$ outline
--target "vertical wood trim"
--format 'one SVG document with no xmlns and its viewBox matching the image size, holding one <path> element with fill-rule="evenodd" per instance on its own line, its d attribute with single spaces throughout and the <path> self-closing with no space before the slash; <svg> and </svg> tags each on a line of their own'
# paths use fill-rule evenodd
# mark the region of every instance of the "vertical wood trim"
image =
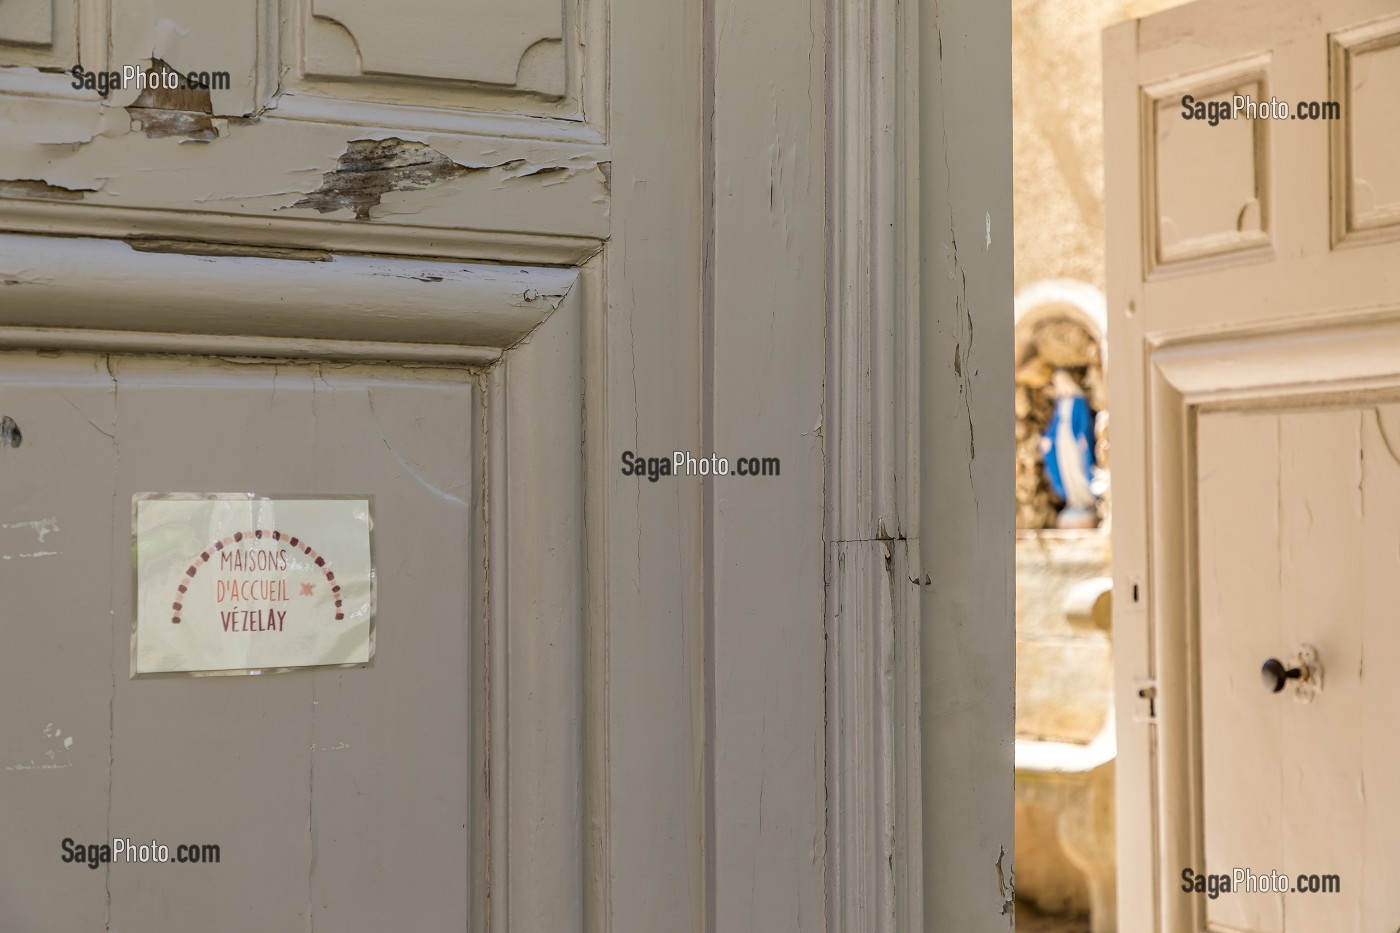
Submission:
<svg viewBox="0 0 1400 933">
<path fill-rule="evenodd" d="M 491 529 L 490 622 L 492 669 L 492 929 L 499 932 L 542 930 L 582 933 L 585 916 L 584 680 L 588 603 L 584 574 L 583 298 L 576 292 L 493 371 L 488 386 L 488 520 Z"/>
<path fill-rule="evenodd" d="M 720 0 L 699 0 L 701 20 L 700 183 L 701 268 L 698 334 L 700 358 L 699 411 L 700 453 L 713 451 L 715 439 L 716 241 L 716 176 L 717 46 L 716 21 L 723 13 Z M 702 886 L 702 930 L 706 933 L 722 933 L 718 927 L 717 754 L 716 717 L 715 524 L 713 479 L 707 476 L 699 481 L 700 499 L 699 631 L 701 687 L 698 734 L 701 742 Z"/>
<path fill-rule="evenodd" d="M 1155 886 L 1162 930 L 1198 930 L 1204 920 L 1204 909 L 1197 899 L 1180 897 L 1178 872 L 1182 866 L 1202 866 L 1197 741 L 1199 735 L 1193 661 L 1196 649 L 1194 606 L 1190 590 L 1195 574 L 1191 569 L 1188 552 L 1195 499 L 1191 484 L 1193 452 L 1191 438 L 1193 415 L 1180 394 L 1148 358 L 1148 482 L 1145 500 L 1149 513 L 1151 578 L 1162 585 L 1154 586 L 1150 601 L 1153 671 L 1157 686 L 1155 741 L 1157 756 L 1156 833 L 1158 840 Z"/>
<path fill-rule="evenodd" d="M 699 447 L 701 369 L 698 335 L 703 234 L 701 211 L 702 13 L 699 4 L 658 3 L 653 0 L 610 0 L 609 140 L 612 148 L 610 238 L 602 255 L 607 304 L 601 324 L 605 412 L 597 427 L 606 458 L 599 567 L 607 595 L 606 685 L 608 782 L 606 818 L 609 933 L 699 933 L 704 923 L 703 693 L 700 588 L 700 488 L 692 479 L 653 483 L 620 475 L 619 458 L 626 449 L 648 457 Z"/>
<path fill-rule="evenodd" d="M 484 431 L 487 583 L 486 593 L 488 745 L 486 778 L 488 806 L 486 908 L 488 928 L 492 933 L 509 933 L 509 869 L 508 852 L 509 799 L 508 762 L 504 750 L 508 745 L 508 604 L 504 597 L 510 590 L 507 532 L 509 508 L 507 475 L 508 423 L 505 404 L 507 388 L 506 370 L 499 365 L 489 372 L 483 393 Z"/>
<path fill-rule="evenodd" d="M 1014 639 L 1014 508 L 1010 33 L 1010 7 L 969 0 L 921 0 L 919 36 L 921 347 L 920 439 L 922 456 L 919 534 L 923 570 L 931 584 L 922 587 L 920 614 L 924 922 L 930 929 L 972 932 L 1013 929 Z"/>
<path fill-rule="evenodd" d="M 608 388 L 605 261 L 601 256 L 583 267 L 580 277 L 582 311 L 583 395 L 583 431 L 585 582 L 587 594 L 587 616 L 584 636 L 583 755 L 584 859 L 583 928 L 590 933 L 605 933 L 614 929 L 611 910 L 609 809 L 611 776 L 609 695 L 610 583 L 607 571 L 607 517 L 612 506 L 608 473 L 613 460 L 607 447 Z"/>
<path fill-rule="evenodd" d="M 704 482 L 705 566 L 703 597 L 707 643 L 707 928 L 714 931 L 795 929 L 809 933 L 823 929 L 828 908 L 824 866 L 827 858 L 824 687 L 824 400 L 827 213 L 825 123 L 826 0 L 715 0 L 706 6 L 707 70 L 712 87 L 705 137 L 706 284 L 703 331 L 703 452 L 729 457 L 779 457 L 780 476 L 718 476 Z"/>
<path fill-rule="evenodd" d="M 1120 413 L 1113 422 L 1113 638 L 1117 752 L 1115 766 L 1118 928 L 1151 932 L 1160 928 L 1156 823 L 1155 724 L 1148 721 L 1149 702 L 1137 695 L 1157 676 L 1152 654 L 1152 606 L 1156 596 L 1152 583 L 1147 502 L 1150 485 L 1147 430 L 1151 413 L 1144 386 L 1150 350 L 1144 335 L 1145 201 L 1143 186 L 1141 95 L 1137 55 L 1138 21 L 1126 21 L 1103 31 L 1104 78 L 1106 250 L 1109 358 L 1117 362 L 1107 370 L 1114 411 Z"/>
<path fill-rule="evenodd" d="M 917 592 L 910 550 L 917 554 L 916 512 L 911 509 L 909 480 L 917 475 L 917 358 L 916 267 L 906 260 L 917 203 L 917 149 L 911 159 L 910 137 L 917 143 L 917 113 L 910 109 L 914 90 L 907 45 L 918 11 L 900 0 L 833 0 L 828 4 L 827 97 L 828 205 L 827 370 L 824 430 L 826 441 L 826 553 L 827 929 L 833 933 L 880 933 L 921 930 L 918 729 Z"/>
</svg>

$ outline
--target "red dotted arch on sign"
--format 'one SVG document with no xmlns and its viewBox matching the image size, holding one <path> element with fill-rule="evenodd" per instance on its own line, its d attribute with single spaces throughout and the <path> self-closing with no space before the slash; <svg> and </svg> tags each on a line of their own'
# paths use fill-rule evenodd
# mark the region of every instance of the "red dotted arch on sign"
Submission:
<svg viewBox="0 0 1400 933">
<path fill-rule="evenodd" d="M 313 559 L 331 585 L 335 597 L 336 621 L 344 619 L 341 588 L 325 561 L 313 548 L 295 536 L 286 536 L 276 529 L 266 533 L 262 528 L 248 532 L 237 532 L 232 535 L 216 541 L 202 552 L 187 569 L 185 576 L 177 589 L 177 596 L 172 605 L 172 624 L 180 624 L 183 599 L 199 569 L 216 554 L 225 548 L 241 542 L 245 539 L 260 540 L 266 536 L 276 542 L 284 541 L 293 548 L 301 550 L 304 554 Z"/>
</svg>

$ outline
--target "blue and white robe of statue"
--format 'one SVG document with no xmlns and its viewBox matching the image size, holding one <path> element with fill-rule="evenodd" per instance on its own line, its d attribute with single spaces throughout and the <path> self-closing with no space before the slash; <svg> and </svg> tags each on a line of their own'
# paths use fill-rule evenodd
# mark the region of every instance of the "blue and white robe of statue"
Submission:
<svg viewBox="0 0 1400 933">
<path fill-rule="evenodd" d="M 1052 487 L 1070 509 L 1093 509 L 1097 498 L 1091 487 L 1091 482 L 1095 460 L 1094 451 L 1093 420 L 1088 403 L 1082 395 L 1062 395 L 1056 399 L 1053 413 L 1045 437 L 1048 447 L 1045 457 L 1046 470 Z"/>
</svg>

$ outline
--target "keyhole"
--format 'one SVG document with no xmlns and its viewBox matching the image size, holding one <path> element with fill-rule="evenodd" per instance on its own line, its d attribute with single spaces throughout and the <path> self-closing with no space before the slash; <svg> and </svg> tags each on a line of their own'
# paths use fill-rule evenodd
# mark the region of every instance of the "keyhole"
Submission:
<svg viewBox="0 0 1400 933">
<path fill-rule="evenodd" d="M 0 446 L 6 446 L 16 448 L 22 444 L 22 433 L 13 418 L 7 415 L 0 419 Z"/>
</svg>

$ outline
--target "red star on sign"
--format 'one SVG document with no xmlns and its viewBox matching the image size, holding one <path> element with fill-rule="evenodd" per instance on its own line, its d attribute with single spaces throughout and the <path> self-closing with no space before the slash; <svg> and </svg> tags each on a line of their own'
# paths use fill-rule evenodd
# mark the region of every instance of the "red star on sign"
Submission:
<svg viewBox="0 0 1400 933">
<path fill-rule="evenodd" d="M 300 595 L 305 596 L 310 596 L 314 595 L 314 588 L 315 584 L 311 583 L 301 583 L 301 591 Z"/>
</svg>

